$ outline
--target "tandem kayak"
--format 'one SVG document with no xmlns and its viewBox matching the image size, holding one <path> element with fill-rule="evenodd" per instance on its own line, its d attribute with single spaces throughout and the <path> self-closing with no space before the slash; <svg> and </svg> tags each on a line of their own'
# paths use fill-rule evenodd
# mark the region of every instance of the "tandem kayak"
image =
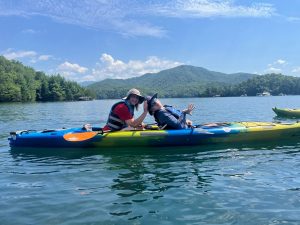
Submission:
<svg viewBox="0 0 300 225">
<path fill-rule="evenodd" d="M 296 109 L 280 108 L 275 108 L 277 107 L 271 109 L 279 116 L 285 117 L 289 117 L 300 118 L 300 109 Z"/>
<path fill-rule="evenodd" d="M 145 146 L 143 147 L 159 146 L 201 145 L 224 143 L 233 143 L 276 141 L 284 140 L 295 137 L 299 138 L 300 134 L 300 123 L 283 123 L 261 122 L 231 122 L 227 123 L 215 123 L 199 125 L 189 129 L 177 130 L 141 130 L 121 131 L 109 132 L 105 133 L 96 131 L 87 131 L 80 128 L 49 130 L 40 131 L 28 130 L 19 131 L 10 133 L 10 147 L 29 147 L 62 148 L 68 147 L 75 148 L 95 147 L 98 148 Z"/>
</svg>

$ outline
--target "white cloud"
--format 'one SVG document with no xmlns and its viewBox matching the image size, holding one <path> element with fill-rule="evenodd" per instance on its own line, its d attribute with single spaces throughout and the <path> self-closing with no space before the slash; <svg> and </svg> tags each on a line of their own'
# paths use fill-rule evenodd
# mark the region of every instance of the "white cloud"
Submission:
<svg viewBox="0 0 300 225">
<path fill-rule="evenodd" d="M 276 65 L 282 65 L 286 64 L 286 61 L 281 59 L 279 59 L 272 64 L 274 65 L 278 64 Z"/>
<path fill-rule="evenodd" d="M 274 62 L 267 65 L 267 69 L 264 70 L 264 73 L 277 73 L 289 74 L 293 73 L 298 76 L 300 75 L 300 66 L 295 66 L 293 62 L 289 62 L 283 59 L 277 59 L 279 60 L 275 60 Z"/>
<path fill-rule="evenodd" d="M 66 74 L 79 73 L 81 74 L 87 72 L 89 68 L 83 67 L 75 63 L 73 64 L 69 62 L 68 63 L 67 61 L 59 65 L 57 69 L 61 72 Z"/>
<path fill-rule="evenodd" d="M 0 3 L 0 15 L 9 16 L 13 15 L 22 16 L 31 16 L 40 15 L 49 17 L 61 23 L 73 24 L 85 27 L 108 30 L 113 30 L 127 36 L 148 36 L 161 37 L 165 35 L 165 30 L 157 26 L 148 23 L 140 18 L 138 19 L 132 19 L 136 14 L 135 9 L 142 6 L 134 1 L 119 0 L 111 1 L 101 0 L 95 1 L 83 0 L 79 1 L 75 0 L 63 1 L 55 0 L 51 1 L 39 0 L 31 1 L 33 0 L 27 0 L 19 1 L 18 4 L 12 4 L 10 0 Z"/>
<path fill-rule="evenodd" d="M 15 59 L 26 58 L 33 58 L 38 54 L 34 51 L 13 51 L 13 49 L 8 49 L 2 53 L 4 57 L 10 60 L 14 59 L 17 60 Z"/>
<path fill-rule="evenodd" d="M 265 72 L 268 73 L 281 73 L 282 71 L 282 69 L 273 67 L 270 67 L 266 69 Z"/>
<path fill-rule="evenodd" d="M 269 17 L 275 14 L 275 8 L 270 4 L 265 4 L 261 3 L 253 4 L 250 6 L 235 5 L 235 1 L 231 0 L 179 0 L 175 1 L 170 1 L 170 4 L 166 5 L 161 5 L 157 7 L 156 11 L 161 14 L 166 16 L 186 18 L 187 17 L 195 17 L 193 18 L 202 17 L 214 17 L 218 16 L 229 17 Z"/>
<path fill-rule="evenodd" d="M 293 73 L 300 73 L 300 67 L 297 67 L 293 69 L 292 72 Z"/>
<path fill-rule="evenodd" d="M 54 70 L 48 70 L 48 72 L 53 73 L 59 73 L 65 77 L 71 80 L 78 81 L 96 81 L 103 80 L 108 78 L 117 79 L 125 79 L 139 76 L 143 75 L 147 73 L 155 73 L 160 71 L 178 66 L 184 64 L 181 62 L 158 58 L 157 56 L 150 56 L 144 60 L 130 60 L 127 62 L 117 59 L 110 55 L 105 53 L 104 52 L 101 56 L 99 61 L 95 64 L 94 68 L 90 68 L 84 67 L 76 63 L 73 63 L 66 61 L 60 64 Z M 32 63 L 37 63 L 43 61 L 47 61 L 51 59 L 58 60 L 51 55 L 41 55 L 34 51 L 15 51 L 12 49 L 8 49 L 1 54 L 8 59 L 22 59 L 22 61 L 26 61 Z"/>
<path fill-rule="evenodd" d="M 55 72 L 58 73 L 69 80 L 80 81 L 84 81 L 89 80 L 88 75 L 85 74 L 89 69 L 80 65 L 75 63 L 71 63 L 67 61 L 64 62 L 57 67 Z"/>
<path fill-rule="evenodd" d="M 80 82 L 85 81 L 98 81 L 103 80 L 108 78 L 115 79 L 125 79 L 133 77 L 137 77 L 145 74 L 146 73 L 153 73 L 158 72 L 162 70 L 172 68 L 180 65 L 183 63 L 157 58 L 159 57 L 153 56 L 148 57 L 145 61 L 139 60 L 130 60 L 127 62 L 118 59 L 114 59 L 110 54 L 103 53 L 100 58 L 99 62 L 96 63 L 94 68 L 90 69 L 86 68 L 74 63 L 67 62 L 67 61 L 63 63 L 58 66 L 56 71 L 68 79 L 73 80 Z M 88 71 L 92 71 L 89 74 Z"/>
<path fill-rule="evenodd" d="M 39 61 L 47 61 L 51 58 L 53 57 L 50 55 L 40 55 L 38 58 Z"/>
<path fill-rule="evenodd" d="M 89 78 L 93 77 L 93 80 L 102 80 L 107 78 L 118 79 L 125 79 L 140 76 L 146 73 L 153 73 L 158 72 L 162 70 L 172 68 L 183 64 L 180 62 L 161 59 L 155 56 L 148 57 L 145 61 L 137 60 L 129 60 L 127 63 L 117 59 L 114 59 L 111 55 L 104 53 L 100 58 L 100 62 L 97 63 L 96 68 L 92 69 L 92 72 Z"/>
<path fill-rule="evenodd" d="M 152 24 L 147 20 L 151 17 L 199 18 L 208 17 L 269 17 L 275 14 L 275 8 L 270 4 L 259 3 L 248 6 L 240 5 L 236 4 L 234 0 L 168 0 L 162 1 L 158 0 L 150 1 L 118 0 L 111 1 L 101 0 L 95 1 L 83 0 L 79 1 L 75 0 L 64 1 L 54 0 L 50 1 L 40 0 L 26 0 L 20 1 L 16 4 L 12 4 L 12 0 L 0 2 L 0 15 L 10 16 L 8 15 L 29 16 L 40 15 L 49 17 L 59 22 L 73 24 L 91 28 L 113 30 L 127 36 L 144 36 L 163 37 L 167 34 L 165 28 Z"/>
<path fill-rule="evenodd" d="M 279 59 L 275 61 L 274 62 L 267 65 L 267 69 L 264 70 L 265 73 L 282 73 L 283 69 L 287 64 L 288 66 L 288 62 L 287 61 L 282 59 Z"/>
<path fill-rule="evenodd" d="M 49 55 L 40 55 L 36 52 L 31 50 L 27 51 L 19 50 L 20 51 L 15 51 L 15 50 L 10 48 L 0 53 L 4 56 L 4 57 L 10 60 L 27 60 L 31 63 L 35 63 L 39 61 L 47 61 L 51 58 L 53 58 L 53 56 Z"/>
</svg>

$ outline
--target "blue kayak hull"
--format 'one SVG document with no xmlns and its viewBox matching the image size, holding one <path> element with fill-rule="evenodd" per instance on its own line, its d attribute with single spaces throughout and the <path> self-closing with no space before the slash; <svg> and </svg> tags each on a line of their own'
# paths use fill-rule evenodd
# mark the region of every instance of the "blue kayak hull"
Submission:
<svg viewBox="0 0 300 225">
<path fill-rule="evenodd" d="M 282 140 L 290 138 L 299 138 L 300 134 L 300 123 L 294 123 L 288 124 L 265 122 L 235 122 L 231 123 L 217 123 L 200 125 L 192 129 L 174 130 L 144 130 L 122 131 L 112 132 L 106 133 L 85 131 L 81 128 L 76 128 L 52 130 L 40 131 L 23 131 L 11 132 L 11 136 L 9 140 L 11 147 L 31 147 L 54 148 L 95 148 L 126 147 L 143 146 L 147 147 L 156 146 L 169 146 L 192 145 L 202 145 L 224 143 L 255 142 L 273 140 Z"/>
</svg>

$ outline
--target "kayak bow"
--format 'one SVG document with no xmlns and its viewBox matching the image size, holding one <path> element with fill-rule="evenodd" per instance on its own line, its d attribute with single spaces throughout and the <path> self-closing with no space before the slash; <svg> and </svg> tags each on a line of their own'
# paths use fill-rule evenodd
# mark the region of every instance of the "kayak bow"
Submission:
<svg viewBox="0 0 300 225">
<path fill-rule="evenodd" d="M 296 109 L 280 108 L 275 108 L 277 107 L 271 109 L 279 116 L 284 117 L 300 118 L 300 109 Z"/>
</svg>

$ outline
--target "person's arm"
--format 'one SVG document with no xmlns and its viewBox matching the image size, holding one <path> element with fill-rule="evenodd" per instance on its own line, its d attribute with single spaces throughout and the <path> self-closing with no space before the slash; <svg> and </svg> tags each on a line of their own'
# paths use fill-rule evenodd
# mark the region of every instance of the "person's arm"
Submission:
<svg viewBox="0 0 300 225">
<path fill-rule="evenodd" d="M 147 115 L 147 112 L 144 111 L 140 116 L 136 119 L 133 118 L 125 121 L 128 126 L 136 128 L 136 127 L 140 126 Z"/>
<path fill-rule="evenodd" d="M 128 126 L 136 128 L 137 127 L 141 125 L 147 115 L 148 111 L 148 105 L 146 101 L 144 103 L 144 112 L 136 119 L 132 118 L 128 120 L 125 121 Z"/>
</svg>

